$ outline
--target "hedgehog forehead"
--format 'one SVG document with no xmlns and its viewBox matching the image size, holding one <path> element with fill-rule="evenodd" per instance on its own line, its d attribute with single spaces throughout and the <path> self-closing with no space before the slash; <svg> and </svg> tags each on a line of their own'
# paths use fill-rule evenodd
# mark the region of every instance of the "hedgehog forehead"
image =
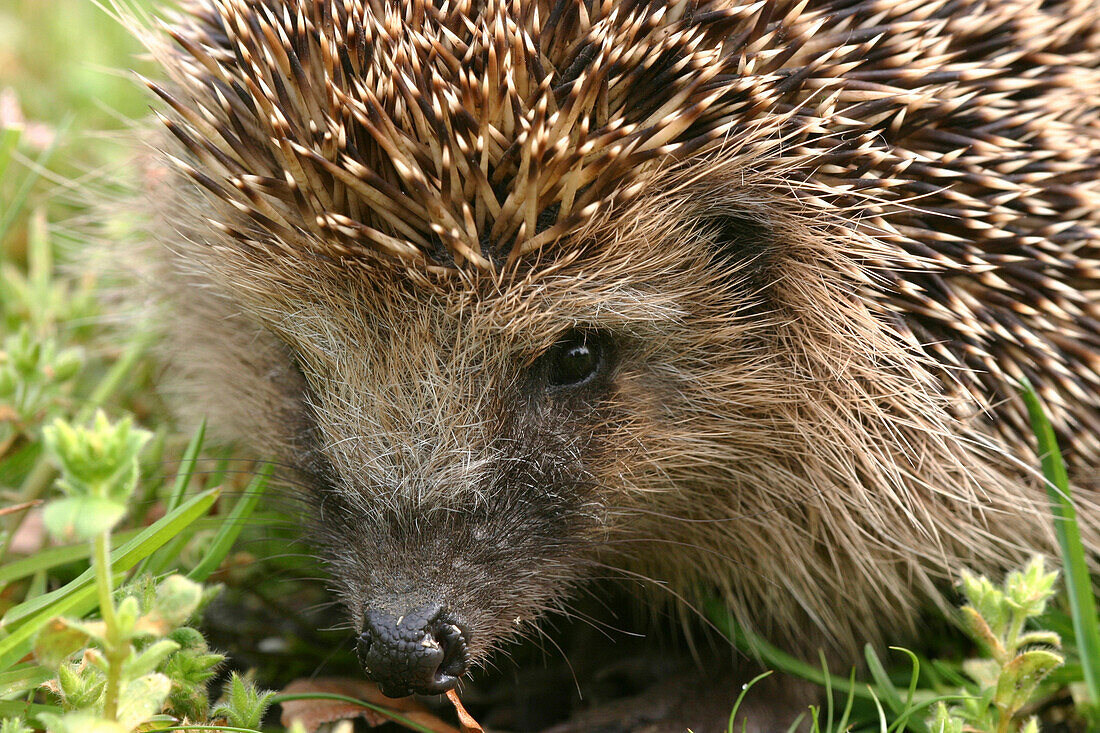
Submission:
<svg viewBox="0 0 1100 733">
<path fill-rule="evenodd" d="M 580 268 L 529 273 L 525 276 L 504 277 L 488 273 L 428 289 L 406 281 L 381 284 L 375 281 L 362 299 L 364 317 L 339 319 L 345 322 L 366 322 L 396 331 L 406 330 L 411 326 L 438 334 L 462 332 L 459 342 L 473 349 L 538 351 L 552 344 L 565 331 L 576 328 L 635 334 L 654 333 L 672 323 L 681 323 L 686 314 L 679 291 L 665 287 L 667 279 L 657 283 L 614 268 Z"/>
<path fill-rule="evenodd" d="M 220 219 L 221 232 L 255 246 L 257 227 L 286 252 L 349 259 L 380 254 L 428 271 L 454 268 L 497 269 L 554 241 L 599 213 L 637 195 L 646 172 L 716 144 L 728 130 L 732 108 L 743 106 L 745 89 L 733 82 L 728 40 L 739 25 L 753 30 L 760 8 L 705 0 L 652 0 L 576 2 L 501 0 L 433 4 L 348 1 L 331 4 L 300 0 L 261 4 L 230 0 L 198 0 L 169 31 L 179 48 L 159 54 L 177 85 L 171 92 L 157 89 L 176 113 L 165 122 L 192 159 L 173 161 L 234 216 Z"/>
<path fill-rule="evenodd" d="M 549 348 L 570 330 L 579 329 L 656 341 L 687 318 L 682 288 L 662 288 L 668 279 L 649 279 L 611 267 L 602 269 L 582 266 L 506 277 L 499 273 L 483 273 L 426 284 L 412 282 L 394 268 L 375 271 L 372 278 L 341 280 L 338 273 L 325 282 L 315 280 L 309 289 L 286 290 L 280 299 L 252 310 L 281 338 L 311 372 L 333 379 L 338 384 L 401 371 L 458 371 L 482 379 L 489 373 L 509 374 Z"/>
</svg>

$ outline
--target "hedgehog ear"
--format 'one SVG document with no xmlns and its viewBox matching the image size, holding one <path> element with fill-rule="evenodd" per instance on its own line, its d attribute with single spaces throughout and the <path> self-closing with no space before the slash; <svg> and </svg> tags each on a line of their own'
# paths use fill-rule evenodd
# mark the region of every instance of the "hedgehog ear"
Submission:
<svg viewBox="0 0 1100 733">
<path fill-rule="evenodd" d="M 762 290 L 769 281 L 769 273 L 775 252 L 775 242 L 773 233 L 767 225 L 758 219 L 738 214 L 723 214 L 704 218 L 699 227 L 710 246 L 713 266 L 735 280 L 739 289 L 755 292 Z"/>
</svg>

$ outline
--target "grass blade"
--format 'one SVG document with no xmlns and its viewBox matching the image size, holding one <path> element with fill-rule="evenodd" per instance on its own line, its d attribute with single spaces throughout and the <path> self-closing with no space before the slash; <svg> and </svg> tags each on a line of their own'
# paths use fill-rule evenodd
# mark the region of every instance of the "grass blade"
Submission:
<svg viewBox="0 0 1100 733">
<path fill-rule="evenodd" d="M 14 668 L 0 674 L 0 699 L 7 699 L 26 692 L 35 688 L 42 683 L 54 676 L 52 671 L 36 664 L 21 664 Z"/>
<path fill-rule="evenodd" d="M 1075 508 L 1070 492 L 1068 476 L 1053 428 L 1032 385 L 1024 379 L 1022 383 L 1022 393 L 1036 437 L 1048 494 L 1055 519 L 1055 528 L 1063 561 L 1066 589 L 1070 603 L 1074 630 L 1083 668 L 1087 700 L 1094 714 L 1100 713 L 1100 626 Z"/>
<path fill-rule="evenodd" d="M 28 720 L 28 722 L 33 721 L 39 713 L 59 713 L 63 712 L 60 707 L 12 700 L 0 700 L 0 719 L 7 718 L 22 718 Z"/>
<path fill-rule="evenodd" d="M 9 610 L 5 616 L 2 628 L 10 633 L 0 641 L 0 669 L 8 668 L 29 651 L 32 639 L 42 625 L 55 616 L 64 615 L 81 616 L 95 608 L 96 590 L 93 582 L 93 571 L 90 569 L 62 588 L 25 602 Z M 214 489 L 198 495 L 142 532 L 119 550 L 111 566 L 115 573 L 123 573 L 173 538 L 185 528 L 205 514 L 217 499 L 220 490 Z"/>
<path fill-rule="evenodd" d="M 220 565 L 232 547 L 244 525 L 264 492 L 272 469 L 269 463 L 261 469 L 259 474 L 251 481 L 229 515 L 223 523 L 213 542 L 204 557 L 188 574 L 189 579 L 199 582 L 205 581 Z"/>
<path fill-rule="evenodd" d="M 180 462 L 174 487 L 167 504 L 167 511 L 170 512 L 179 506 L 196 466 L 198 456 L 202 448 L 205 434 L 206 424 L 203 419 L 192 437 L 182 457 Z"/>
<path fill-rule="evenodd" d="M 759 657 L 764 664 L 777 670 L 809 681 L 821 686 L 831 685 L 833 690 L 846 694 L 852 694 L 864 700 L 874 699 L 874 695 L 863 684 L 851 685 L 847 679 L 828 674 L 769 643 L 761 637 L 749 634 L 736 623 L 728 609 L 719 601 L 712 599 L 704 602 L 704 612 L 709 620 L 740 650 L 750 655 Z"/>
<path fill-rule="evenodd" d="M 868 666 L 868 670 L 879 691 L 879 696 L 895 715 L 900 713 L 903 707 L 901 698 L 885 670 L 880 660 L 870 644 L 864 646 L 864 655 Z"/>
<path fill-rule="evenodd" d="M 4 128 L 0 128 L 0 180 L 2 180 L 15 150 L 22 135 L 22 129 L 19 127 L 8 127 Z"/>
<path fill-rule="evenodd" d="M 889 727 L 901 729 L 901 726 L 916 733 L 928 733 L 928 729 L 923 720 L 913 714 L 912 697 L 915 692 L 916 682 L 915 671 L 911 676 L 910 683 L 907 693 L 908 701 L 903 701 L 899 691 L 886 672 L 879 658 L 871 646 L 867 644 L 864 649 L 869 672 L 875 683 L 875 701 L 877 706 L 880 699 L 886 704 L 895 718 L 895 724 Z"/>
<path fill-rule="evenodd" d="M 41 171 L 45 170 L 59 143 L 64 137 L 70 122 L 65 120 L 59 128 L 56 135 L 48 147 L 39 154 L 30 168 L 27 176 L 21 183 L 0 215 L 0 241 L 4 241 L 8 230 L 22 211 L 34 185 L 41 175 Z"/>
<path fill-rule="evenodd" d="M 0 669 L 7 668 L 29 652 L 34 636 L 45 623 L 55 616 L 83 616 L 96 607 L 97 598 L 93 570 L 90 568 L 78 578 L 58 590 L 39 596 L 14 607 L 5 615 L 2 628 L 10 634 L 0 640 Z M 116 587 L 124 577 L 125 572 L 169 541 L 184 529 L 204 515 L 217 499 L 220 490 L 214 489 L 199 495 L 149 527 L 121 548 L 112 565 Z"/>
<path fill-rule="evenodd" d="M 26 620 L 0 641 L 0 669 L 8 668 L 31 651 L 34 638 L 43 625 L 56 616 L 83 616 L 96 606 L 97 590 L 94 584 L 89 583 L 56 599 L 33 615 L 24 617 Z M 113 581 L 117 584 L 125 574 L 118 573 Z M 36 601 L 48 596 L 40 596 Z"/>
<path fill-rule="evenodd" d="M 40 571 L 47 570 L 79 560 L 87 558 L 91 553 L 91 548 L 88 542 L 40 550 L 29 556 L 5 564 L 0 567 L 0 584 L 8 583 L 15 580 L 32 575 Z M 113 540 L 118 543 L 124 543 L 134 538 L 140 533 L 141 529 L 133 529 L 113 534 Z"/>
<path fill-rule="evenodd" d="M 166 513 L 170 513 L 177 508 L 182 500 L 196 467 L 198 456 L 202 448 L 207 423 L 203 420 L 192 437 L 179 463 L 175 482 L 166 504 Z M 160 573 L 167 565 L 175 560 L 183 546 L 190 540 L 191 536 L 182 534 L 171 543 L 163 548 L 157 553 L 145 559 L 139 567 L 137 573 L 150 572 L 155 575 Z"/>
<path fill-rule="evenodd" d="M 742 704 L 744 699 L 754 685 L 765 678 L 771 675 L 772 671 L 767 671 L 756 676 L 747 683 L 743 684 L 739 694 L 736 699 L 728 719 L 727 733 L 735 733 L 736 716 Z"/>
</svg>

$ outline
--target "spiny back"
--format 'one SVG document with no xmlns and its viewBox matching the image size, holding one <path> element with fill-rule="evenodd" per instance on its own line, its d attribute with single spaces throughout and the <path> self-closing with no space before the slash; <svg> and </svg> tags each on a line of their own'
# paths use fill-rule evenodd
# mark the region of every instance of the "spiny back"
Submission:
<svg viewBox="0 0 1100 733">
<path fill-rule="evenodd" d="M 414 277 L 466 270 L 498 270 L 563 240 L 598 213 L 614 210 L 648 185 L 655 170 L 724 161 L 859 254 L 853 292 L 892 319 L 900 336 L 944 364 L 946 384 L 982 404 L 1008 395 L 1007 378 L 1028 377 L 1042 386 L 1060 427 L 1085 454 L 1100 455 L 1100 304 L 1100 255 L 1096 174 L 1100 167 L 1100 8 L 1090 2 L 895 0 L 737 2 L 508 0 L 445 2 L 199 0 L 186 7 L 169 28 L 179 47 L 160 54 L 176 86 L 156 89 L 177 114 L 165 123 L 191 155 L 178 165 L 209 192 L 224 213 L 210 224 L 245 248 L 295 260 L 317 256 L 349 265 L 396 257 Z M 998 428 L 1011 436 L 1028 432 L 1018 411 Z"/>
<path fill-rule="evenodd" d="M 284 244 L 336 257 L 358 257 L 367 250 L 384 252 L 419 265 L 493 267 L 492 262 L 517 257 L 565 234 L 599 207 L 631 194 L 630 186 L 651 163 L 696 152 L 725 135 L 752 95 L 750 85 L 730 83 L 726 46 L 732 29 L 754 19 L 755 9 L 682 2 L 518 3 L 424 3 L 304 2 L 245 4 L 236 0 L 217 0 L 191 7 L 172 32 L 184 51 L 172 58 L 183 99 L 158 89 L 183 119 L 169 124 L 173 132 L 216 176 L 195 176 L 217 196 L 239 203 L 258 225 Z"/>
</svg>

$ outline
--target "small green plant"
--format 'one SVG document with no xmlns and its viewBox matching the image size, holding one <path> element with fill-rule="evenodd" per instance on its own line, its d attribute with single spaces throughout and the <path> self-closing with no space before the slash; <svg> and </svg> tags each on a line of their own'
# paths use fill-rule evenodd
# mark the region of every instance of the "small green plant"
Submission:
<svg viewBox="0 0 1100 733">
<path fill-rule="evenodd" d="M 87 277 L 77 280 L 54 277 L 54 233 L 45 211 L 39 207 L 31 211 L 26 224 L 26 269 L 9 261 L 0 261 L 0 301 L 4 306 L 0 324 L 11 332 L 29 326 L 37 333 L 43 335 L 65 332 L 78 333 L 86 332 L 97 310 L 94 281 Z M 13 216 L 15 209 L 9 209 Z"/>
<path fill-rule="evenodd" d="M 34 733 L 31 729 L 25 726 L 22 721 L 14 718 L 6 718 L 0 721 L 0 733 Z"/>
<path fill-rule="evenodd" d="M 940 702 L 931 723 L 933 730 L 957 731 L 987 731 L 991 733 L 1030 732 L 1039 730 L 1036 718 L 1022 716 L 1022 711 L 1040 692 L 1043 681 L 1052 671 L 1064 663 L 1064 658 L 1056 650 L 1062 645 L 1059 636 L 1051 631 L 1027 630 L 1027 623 L 1042 615 L 1054 593 L 1057 572 L 1046 572 L 1044 560 L 1037 556 L 1022 570 L 1009 573 L 1003 587 L 998 587 L 985 577 L 966 572 L 962 574 L 961 586 L 968 603 L 962 609 L 963 625 L 967 632 L 986 652 L 987 658 L 968 660 L 963 667 L 976 684 L 971 694 L 950 708 Z"/>
<path fill-rule="evenodd" d="M 962 627 L 981 647 L 986 656 L 967 660 L 959 666 L 940 660 L 922 665 L 917 654 L 898 648 L 909 657 L 908 687 L 900 687 L 870 647 L 865 650 L 871 683 L 857 683 L 854 674 L 844 679 L 830 673 L 823 661 L 818 670 L 733 626 L 735 642 L 743 649 L 758 654 L 770 667 L 823 685 L 826 705 L 809 707 L 809 723 L 812 733 L 855 730 L 926 731 L 933 733 L 1038 733 L 1038 721 L 1023 713 L 1048 697 L 1059 685 L 1046 683 L 1048 675 L 1065 661 L 1057 651 L 1062 642 L 1055 632 L 1027 628 L 1044 612 L 1055 591 L 1057 572 L 1047 572 L 1042 558 L 1035 558 L 1023 569 L 1010 573 L 1002 586 L 995 586 L 989 579 L 964 571 L 960 584 L 967 601 L 961 612 Z M 735 733 L 734 718 L 747 689 L 740 694 L 730 721 L 729 733 Z M 729 620 L 712 613 L 711 619 L 729 629 Z M 837 709 L 834 693 L 846 695 L 842 710 Z"/>
<path fill-rule="evenodd" d="M 173 683 L 166 706 L 184 720 L 203 720 L 207 714 L 210 706 L 208 684 L 215 675 L 217 668 L 224 659 L 223 655 L 211 651 L 201 633 L 195 629 L 185 626 L 176 629 L 168 634 L 167 638 L 180 646 L 179 650 L 167 658 L 161 670 Z"/>
<path fill-rule="evenodd" d="M 985 650 L 986 657 L 958 662 L 948 659 L 927 659 L 901 649 L 910 659 L 910 670 L 886 669 L 872 649 L 866 648 L 867 670 L 873 682 L 861 684 L 814 667 L 740 628 L 716 599 L 704 606 L 714 626 L 725 631 L 738 648 L 761 659 L 769 667 L 822 685 L 827 700 L 824 708 L 810 707 L 810 731 L 866 730 L 947 733 L 1037 733 L 1040 723 L 1027 713 L 1067 687 L 1073 694 L 1072 714 L 1084 719 L 1088 730 L 1100 730 L 1100 621 L 1067 473 L 1050 423 L 1035 391 L 1026 383 L 1020 386 L 1035 432 L 1061 556 L 1066 588 L 1059 602 L 1068 609 L 1068 620 L 1059 620 L 1060 610 L 1048 611 L 1058 573 L 1047 571 L 1043 559 L 1033 559 L 1026 567 L 1010 574 L 1001 587 L 964 570 L 960 584 L 968 603 L 961 611 L 963 629 Z M 833 722 L 834 692 L 849 695 L 839 726 Z M 1046 611 L 1039 624 L 1056 626 L 1066 638 L 1066 643 L 1053 631 L 1028 628 Z"/>
<path fill-rule="evenodd" d="M 43 431 L 46 449 L 61 470 L 57 485 L 62 495 L 46 505 L 42 515 L 47 530 L 55 539 L 88 543 L 98 620 L 76 615 L 41 617 L 53 608 L 69 608 L 65 600 L 80 597 L 79 593 L 30 600 L 10 611 L 5 620 L 34 630 L 32 674 L 21 677 L 23 689 L 43 671 L 54 674 L 41 685 L 57 703 L 37 709 L 32 717 L 50 733 L 131 733 L 153 724 L 226 722 L 239 729 L 257 729 L 273 693 L 258 690 L 251 682 L 233 675 L 223 700 L 211 710 L 207 686 L 225 657 L 210 650 L 200 632 L 185 625 L 218 591 L 199 585 L 224 557 L 241 526 L 233 520 L 245 518 L 255 504 L 267 475 L 263 472 L 237 504 L 188 578 L 176 572 L 160 579 L 140 574 L 116 595 L 115 578 L 117 571 L 150 557 L 205 512 L 218 494 L 212 490 L 172 508 L 170 513 L 125 545 L 120 558 L 112 559 L 112 532 L 125 515 L 139 482 L 139 458 L 152 434 L 135 426 L 129 417 L 113 423 L 100 411 L 86 428 L 58 419 Z M 8 659 L 18 658 L 12 635 L 0 641 L 0 663 L 7 646 L 13 646 Z M 0 733 L 18 730 L 26 721 L 14 717 Z M 188 451 L 196 454 L 201 444 L 201 430 Z"/>
<path fill-rule="evenodd" d="M 166 636 L 187 621 L 198 607 L 204 593 L 198 584 L 180 575 L 171 575 L 142 597 L 130 594 L 117 603 L 114 597 L 110 533 L 127 512 L 127 503 L 138 485 L 138 457 L 152 434 L 133 426 L 129 417 L 113 424 L 99 411 L 89 427 L 74 427 L 60 418 L 44 431 L 46 447 L 58 462 L 62 476 L 57 482 L 65 496 L 48 504 L 42 516 L 47 530 L 57 539 L 92 543 L 93 570 L 101 621 L 58 618 L 39 631 L 34 656 L 47 667 L 58 665 L 58 675 L 48 686 L 60 699 L 64 713 L 40 713 L 39 720 L 60 733 L 97 726 L 107 730 L 132 730 L 161 712 L 172 688 L 172 679 L 156 670 L 182 647 Z M 76 662 L 69 661 L 70 656 L 83 648 L 83 656 Z"/>
<path fill-rule="evenodd" d="M 0 352 L 0 456 L 4 455 L 17 439 L 27 438 L 40 421 L 61 401 L 62 396 L 68 393 L 73 379 L 80 370 L 82 359 L 81 351 L 76 348 L 62 348 L 54 337 L 37 338 L 29 326 L 24 325 L 15 333 L 4 338 Z"/>
<path fill-rule="evenodd" d="M 232 675 L 222 699 L 212 712 L 212 717 L 225 719 L 230 727 L 257 729 L 265 712 L 270 705 L 275 694 L 271 691 L 260 690 L 252 683 L 234 672 Z"/>
<path fill-rule="evenodd" d="M 239 501 L 218 520 L 206 518 L 221 493 L 216 487 L 189 498 L 186 490 L 193 485 L 204 433 L 200 429 L 186 450 L 175 481 L 141 484 L 140 462 L 153 446 L 158 460 L 165 440 L 137 427 L 130 416 L 112 423 L 96 406 L 118 401 L 124 387 L 134 384 L 135 367 L 147 344 L 135 336 L 108 365 L 86 357 L 88 330 L 73 323 L 88 323 L 90 283 L 77 285 L 54 274 L 53 240 L 41 219 L 32 217 L 27 226 L 26 267 L 0 252 L 0 421 L 0 499 L 6 510 L 0 521 L 0 709 L 0 733 L 45 729 L 51 733 L 128 732 L 143 726 L 211 721 L 208 686 L 224 657 L 211 651 L 199 631 L 184 625 L 215 593 L 198 585 L 219 567 L 257 503 L 268 474 L 262 470 Z M 12 541 L 31 513 L 39 512 L 45 530 L 57 543 L 19 558 Z M 120 523 L 162 498 L 165 515 L 148 526 L 119 531 Z M 0 165 L 18 137 L 0 135 Z M 73 578 L 73 562 L 89 557 L 92 567 Z M 193 559 L 185 576 L 180 571 L 182 554 Z M 40 510 L 34 508 L 53 486 L 56 492 Z"/>
<path fill-rule="evenodd" d="M 74 427 L 60 418 L 44 430 L 46 448 L 57 460 L 62 474 L 57 484 L 66 497 L 50 502 L 44 513 L 46 528 L 57 539 L 63 541 L 92 541 L 95 551 L 97 580 L 100 584 L 100 603 L 109 599 L 110 588 L 109 557 L 108 551 L 111 529 L 126 515 L 128 501 L 136 488 L 139 473 L 138 456 L 152 437 L 151 433 L 134 426 L 131 419 L 126 418 L 112 425 L 103 412 L 98 411 L 90 428 Z M 108 613 L 111 609 L 104 607 L 103 612 Z"/>
<path fill-rule="evenodd" d="M 104 99 L 130 98 L 129 110 L 140 114 L 147 102 L 138 85 L 115 75 L 83 72 L 93 55 L 103 67 L 126 67 L 138 43 L 124 26 L 88 0 L 58 0 L 48 13 L 20 0 L 0 8 L 0 44 L 8 54 L 0 74 L 0 240 L 0 733 L 115 733 L 215 723 L 208 689 L 222 661 L 192 624 L 216 591 L 198 585 L 219 568 L 255 509 L 268 477 L 263 471 L 245 486 L 223 471 L 207 475 L 201 469 L 202 430 L 195 435 L 174 477 L 142 478 L 138 470 L 178 456 L 186 437 L 169 433 L 159 400 L 150 389 L 151 366 L 143 360 L 150 336 L 138 330 L 117 331 L 99 315 L 102 272 L 88 265 L 89 244 L 105 234 L 102 210 L 89 209 L 90 191 L 101 201 L 125 192 L 91 172 L 133 155 L 129 148 L 100 137 L 94 145 L 79 136 Z M 227 707 L 238 721 L 260 720 L 255 702 L 263 696 L 242 680 Z M 162 426 L 154 439 L 129 416 L 113 422 L 95 411 L 105 405 L 116 415 L 138 412 L 146 424 Z M 224 487 L 244 493 L 236 503 L 218 502 Z M 40 120 L 45 104 L 73 118 Z M 105 108 L 98 110 L 116 126 L 122 118 Z M 122 221 L 117 228 L 129 237 L 134 222 Z M 34 134 L 34 129 L 49 129 L 48 140 Z M 54 77 L 41 80 L 31 67 Z M 46 64 L 27 63 L 32 55 Z M 198 484 L 206 490 L 187 495 Z"/>
</svg>

